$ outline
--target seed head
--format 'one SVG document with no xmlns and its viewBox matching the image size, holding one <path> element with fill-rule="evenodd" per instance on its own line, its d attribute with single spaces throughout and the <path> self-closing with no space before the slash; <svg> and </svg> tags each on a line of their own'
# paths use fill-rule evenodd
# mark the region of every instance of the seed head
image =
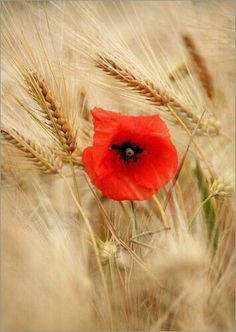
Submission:
<svg viewBox="0 0 236 332">
<path fill-rule="evenodd" d="M 223 179 L 219 177 L 212 181 L 212 186 L 211 184 L 210 192 L 212 195 L 213 196 L 220 198 L 230 197 L 232 194 L 232 186 Z"/>
</svg>

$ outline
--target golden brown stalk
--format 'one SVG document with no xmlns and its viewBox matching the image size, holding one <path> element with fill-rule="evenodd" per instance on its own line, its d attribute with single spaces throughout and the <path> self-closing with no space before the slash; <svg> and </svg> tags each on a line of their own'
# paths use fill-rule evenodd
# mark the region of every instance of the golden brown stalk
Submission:
<svg viewBox="0 0 236 332">
<path fill-rule="evenodd" d="M 198 123 L 198 128 L 196 134 L 203 135 L 211 135 L 213 136 L 219 134 L 219 129 L 217 124 L 214 119 L 202 120 L 199 124 L 199 117 L 191 112 L 190 110 L 183 105 L 175 98 L 171 96 L 164 90 L 157 87 L 151 82 L 146 80 L 142 80 L 125 68 L 122 67 L 110 59 L 99 56 L 96 61 L 97 67 L 101 69 L 108 74 L 112 76 L 119 81 L 136 91 L 153 105 L 161 107 L 167 112 L 171 114 L 170 107 L 174 109 L 177 114 L 189 129 L 194 129 Z"/>
<path fill-rule="evenodd" d="M 57 173 L 62 167 L 62 161 L 59 156 L 57 156 L 53 153 L 42 149 L 34 143 L 24 137 L 15 130 L 8 131 L 7 129 L 1 129 L 1 133 L 5 139 L 7 141 L 24 153 L 25 157 L 29 159 L 36 167 L 45 173 Z"/>
<path fill-rule="evenodd" d="M 69 123 L 62 111 L 60 106 L 55 99 L 52 94 L 45 82 L 37 72 L 28 71 L 25 77 L 26 82 L 28 86 L 28 91 L 33 98 L 39 105 L 44 116 L 49 122 L 50 129 L 51 129 L 58 139 L 66 152 L 73 153 L 76 149 L 76 136 L 73 132 Z"/>
<path fill-rule="evenodd" d="M 195 44 L 193 39 L 190 35 L 186 34 L 185 33 L 182 37 L 185 46 L 193 63 L 195 67 L 196 73 L 198 75 L 199 79 L 209 98 L 212 98 L 214 94 L 214 90 L 213 85 L 212 78 L 207 68 L 205 61 L 201 55 L 200 54 Z"/>
<path fill-rule="evenodd" d="M 87 97 L 86 93 L 84 89 L 81 89 L 79 96 L 79 107 L 81 114 L 81 115 L 86 121 L 90 121 L 91 119 L 90 111 L 88 105 L 87 101 Z"/>
</svg>

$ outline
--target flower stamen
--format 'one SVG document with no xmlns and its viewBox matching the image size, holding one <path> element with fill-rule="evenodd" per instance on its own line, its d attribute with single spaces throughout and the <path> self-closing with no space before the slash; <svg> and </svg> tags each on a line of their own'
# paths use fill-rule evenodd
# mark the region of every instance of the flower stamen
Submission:
<svg viewBox="0 0 236 332">
<path fill-rule="evenodd" d="M 137 154 L 141 154 L 144 150 L 137 145 L 134 144 L 129 142 L 124 142 L 124 143 L 120 145 L 112 144 L 110 148 L 113 150 L 118 150 L 118 151 L 120 154 L 119 158 L 121 161 L 122 159 L 125 164 L 129 164 L 131 162 L 129 161 L 137 162 L 138 160 Z"/>
<path fill-rule="evenodd" d="M 126 157 L 131 157 L 135 154 L 134 150 L 130 148 L 126 148 L 125 153 Z"/>
</svg>

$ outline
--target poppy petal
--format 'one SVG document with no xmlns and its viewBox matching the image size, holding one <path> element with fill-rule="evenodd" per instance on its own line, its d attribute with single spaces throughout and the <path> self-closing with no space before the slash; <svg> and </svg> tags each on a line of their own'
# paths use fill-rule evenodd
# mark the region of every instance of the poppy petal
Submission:
<svg viewBox="0 0 236 332">
<path fill-rule="evenodd" d="M 86 173 L 88 174 L 93 184 L 96 185 L 97 181 L 97 175 L 94 167 L 93 158 L 93 148 L 91 147 L 87 147 L 83 152 L 82 158 L 82 162 L 84 165 Z"/>
<path fill-rule="evenodd" d="M 104 180 L 101 184 L 99 189 L 102 191 L 103 195 L 111 199 L 116 200 L 142 200 L 146 199 L 155 193 L 156 189 L 142 188 L 144 187 L 138 185 L 135 181 L 130 178 L 126 177 L 117 177 L 117 175 L 113 175 L 113 176 L 105 178 L 104 179 Z"/>
<path fill-rule="evenodd" d="M 161 188 L 172 179 L 175 175 L 177 171 L 178 161 L 177 153 L 174 146 L 171 142 L 162 139 L 162 142 L 158 144 L 158 148 L 156 149 L 153 148 L 150 155 L 146 155 L 141 159 L 139 163 L 139 167 L 135 169 L 134 177 L 139 184 L 140 185 L 150 188 L 156 187 L 157 190 Z"/>
</svg>

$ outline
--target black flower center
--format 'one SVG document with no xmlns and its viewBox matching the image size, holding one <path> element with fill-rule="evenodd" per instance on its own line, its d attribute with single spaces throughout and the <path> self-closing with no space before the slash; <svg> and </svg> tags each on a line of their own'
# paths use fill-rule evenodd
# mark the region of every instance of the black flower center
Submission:
<svg viewBox="0 0 236 332">
<path fill-rule="evenodd" d="M 125 164 L 129 164 L 131 161 L 136 162 L 139 160 L 138 155 L 142 153 L 144 150 L 140 147 L 139 146 L 129 142 L 124 142 L 124 143 L 120 145 L 112 144 L 110 148 L 113 150 L 117 150 L 120 154 L 119 158 L 121 161 L 122 159 Z"/>
</svg>

